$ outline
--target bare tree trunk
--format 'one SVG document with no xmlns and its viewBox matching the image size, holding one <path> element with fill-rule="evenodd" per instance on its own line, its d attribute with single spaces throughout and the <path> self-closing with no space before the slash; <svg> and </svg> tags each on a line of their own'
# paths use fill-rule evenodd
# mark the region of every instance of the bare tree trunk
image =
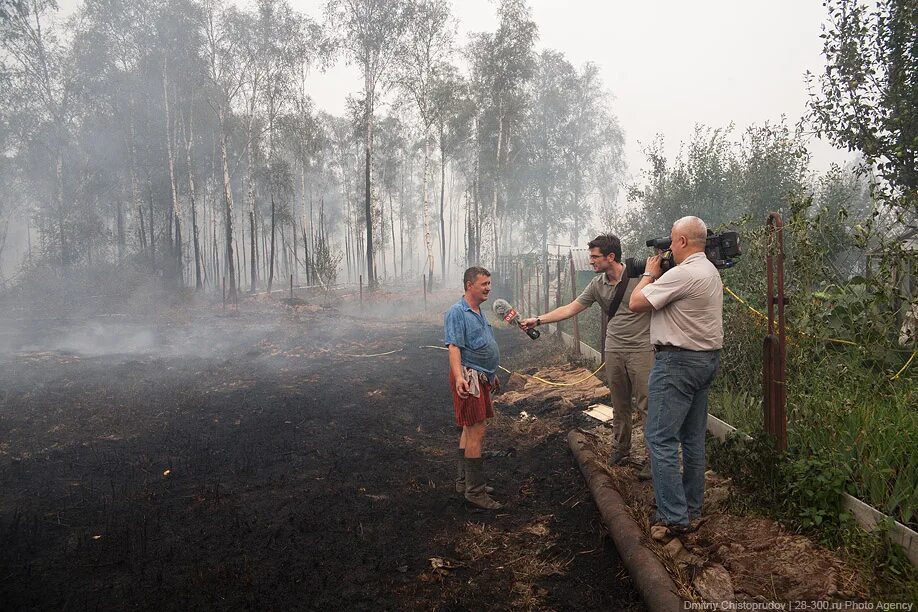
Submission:
<svg viewBox="0 0 918 612">
<path fill-rule="evenodd" d="M 194 167 L 192 157 L 193 129 L 193 99 L 192 101 L 192 108 L 189 108 L 188 129 L 185 134 L 186 146 L 186 159 L 190 204 L 192 219 L 192 225 L 195 271 L 195 287 L 197 291 L 203 289 L 201 258 L 195 196 Z"/>
<path fill-rule="evenodd" d="M 398 277 L 397 263 L 395 247 L 396 243 L 394 224 L 393 201 L 391 191 L 389 194 L 389 207 L 390 229 L 392 244 L 393 280 Z"/>
<path fill-rule="evenodd" d="M 56 209 L 55 213 L 58 221 L 59 242 L 61 269 L 65 268 L 69 262 L 69 258 L 67 253 L 64 217 L 64 203 L 63 205 L 64 196 L 63 159 L 62 152 L 58 148 L 55 164 L 55 203 Z"/>
<path fill-rule="evenodd" d="M 206 230 L 208 214 L 207 200 L 208 190 L 207 183 L 205 180 L 202 195 L 202 221 L 203 231 L 200 249 L 200 262 L 202 275 L 202 289 L 207 286 L 208 281 L 207 256 L 207 247 L 208 235 Z"/>
<path fill-rule="evenodd" d="M 405 276 L 405 264 L 404 253 L 405 231 L 404 213 L 405 181 L 404 168 L 400 177 L 400 193 L 399 197 L 400 205 L 399 215 L 400 237 L 400 264 L 402 272 L 402 280 Z"/>
<path fill-rule="evenodd" d="M 441 171 L 440 176 L 440 240 L 441 262 L 441 275 L 444 285 L 446 280 L 446 234 L 445 219 L 444 215 L 445 211 L 445 153 L 444 130 L 441 122 L 440 131 L 440 167 Z"/>
<path fill-rule="evenodd" d="M 138 206 L 140 229 L 140 241 L 142 254 L 146 255 L 146 249 L 147 243 L 146 232 L 143 209 L 142 206 Z"/>
<path fill-rule="evenodd" d="M 166 64 L 166 60 L 164 57 L 162 74 L 164 98 L 165 134 L 172 201 L 171 205 L 171 212 L 175 232 L 171 265 L 166 268 L 171 281 L 180 289 L 183 285 L 182 243 L 181 234 L 180 208 L 178 200 L 174 166 L 174 154 L 172 138 L 170 131 L 170 110 Z"/>
<path fill-rule="evenodd" d="M 135 109 L 135 100 L 132 92 L 129 101 L 129 145 L 130 167 L 130 174 L 132 201 L 133 206 L 136 206 L 140 214 L 141 230 L 141 248 L 144 255 L 146 250 L 146 238 L 143 217 L 142 201 L 140 195 L 137 177 L 136 164 L 136 144 L 135 121 L 134 113 Z"/>
<path fill-rule="evenodd" d="M 373 93 L 370 87 L 370 79 L 367 75 L 365 84 L 366 96 L 366 135 L 365 158 L 365 203 L 366 225 L 366 251 L 367 279 L 368 287 L 375 288 L 377 283 L 373 262 L 372 208 L 371 199 L 371 165 L 373 141 L 373 118 L 374 106 Z"/>
<path fill-rule="evenodd" d="M 427 282 L 428 290 L 432 289 L 433 273 L 433 266 L 434 260 L 432 246 L 432 239 L 430 229 L 430 203 L 428 189 L 429 185 L 430 165 L 430 153 L 429 134 L 425 128 L 424 139 L 424 152 L 422 182 L 422 192 L 423 212 L 424 234 L 426 253 L 427 274 L 428 278 Z"/>
<path fill-rule="evenodd" d="M 303 264 L 306 268 L 306 284 L 308 285 L 310 281 L 309 258 L 309 236 L 313 234 L 312 219 L 312 195 L 309 196 L 309 227 L 307 232 L 306 223 L 306 162 L 302 162 L 302 171 L 303 209 Z"/>
<path fill-rule="evenodd" d="M 233 206 L 231 178 L 229 173 L 224 112 L 222 109 L 219 118 L 221 133 L 221 154 L 223 170 L 223 185 L 225 208 L 225 223 L 228 276 L 230 280 L 230 295 L 235 298 L 236 292 L 236 274 L 235 263 L 233 259 L 233 227 L 232 210 Z"/>
<path fill-rule="evenodd" d="M 255 198 L 254 169 L 255 159 L 254 160 L 253 128 L 252 123 L 254 110 L 250 108 L 250 114 L 247 124 L 247 138 L 246 151 L 247 157 L 246 192 L 246 196 L 249 213 L 250 229 L 250 267 L 251 277 L 250 292 L 254 293 L 257 289 L 258 279 L 256 254 L 257 250 L 256 246 L 257 242 L 255 211 L 256 211 Z"/>
<path fill-rule="evenodd" d="M 151 265 L 153 273 L 156 274 L 156 260 L 155 237 L 155 216 L 154 203 L 151 179 L 148 174 L 147 179 L 147 183 L 150 217 L 149 221 L 150 227 L 150 243 Z"/>
<path fill-rule="evenodd" d="M 306 259 L 306 286 L 312 284 L 312 280 L 309 263 L 309 257 L 308 253 L 304 256 Z M 303 250 L 307 250 L 309 247 L 309 238 L 306 234 L 306 225 L 304 221 L 303 226 Z"/>
<path fill-rule="evenodd" d="M 492 227 L 493 269 L 497 269 L 497 260 L 499 253 L 499 235 L 498 212 L 498 196 L 499 186 L 501 182 L 501 165 L 504 136 L 504 121 L 502 115 L 499 119 L 499 126 L 496 159 L 496 169 L 492 195 L 491 218 Z"/>
<path fill-rule="evenodd" d="M 300 280 L 299 273 L 299 264 L 297 240 L 297 235 L 295 221 L 291 221 L 290 228 L 291 226 L 292 241 L 291 239 L 292 247 L 293 269 L 296 283 L 299 284 Z"/>
<path fill-rule="evenodd" d="M 273 192 L 270 197 L 271 205 L 271 217 L 270 240 L 269 263 L 268 286 L 268 292 L 270 293 L 273 285 L 273 281 L 275 264 L 275 244 L 276 240 L 275 236 L 276 220 L 276 210 Z"/>
<path fill-rule="evenodd" d="M 212 242 L 213 250 L 212 254 L 213 260 L 213 269 L 215 282 L 215 286 L 219 291 L 220 285 L 219 280 L 221 277 L 221 270 L 219 256 L 219 243 L 217 237 L 217 221 L 215 215 L 212 219 Z"/>
</svg>

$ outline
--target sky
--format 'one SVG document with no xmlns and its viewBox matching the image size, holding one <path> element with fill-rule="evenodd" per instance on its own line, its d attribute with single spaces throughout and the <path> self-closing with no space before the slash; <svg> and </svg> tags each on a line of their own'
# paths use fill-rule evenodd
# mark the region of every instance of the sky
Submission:
<svg viewBox="0 0 918 612">
<path fill-rule="evenodd" d="M 626 160 L 631 175 L 639 174 L 644 162 L 642 150 L 658 133 L 664 136 L 668 155 L 675 156 L 680 142 L 689 140 L 696 124 L 722 128 L 733 122 L 737 139 L 746 127 L 786 117 L 792 125 L 803 115 L 808 95 L 804 74 L 807 70 L 819 74 L 824 66 L 819 35 L 826 11 L 820 0 L 773 0 L 765 3 L 746 0 L 699 0 L 692 2 L 669 0 L 618 1 L 572 0 L 529 0 L 539 32 L 538 49 L 552 48 L 563 52 L 576 67 L 590 61 L 598 65 L 605 88 L 612 97 L 611 107 L 626 135 Z M 359 88 L 361 81 L 355 68 L 339 65 L 313 77 L 312 94 L 318 106 L 335 113 L 343 113 L 345 97 Z M 471 32 L 496 30 L 495 4 L 489 0 L 463 0 L 452 3 L 458 22 L 459 42 L 464 43 Z M 814 139 L 810 143 L 813 170 L 824 171 L 832 162 L 842 164 L 854 156 Z M 321 17 L 323 1 L 292 0 L 301 11 L 317 19 Z"/>
<path fill-rule="evenodd" d="M 764 3 L 747 0 L 648 0 L 623 2 L 619 0 L 529 0 L 539 32 L 538 50 L 549 48 L 560 50 L 578 68 L 588 61 L 598 65 L 605 88 L 612 98 L 611 107 L 626 135 L 625 155 L 630 177 L 638 177 L 644 164 L 643 148 L 658 134 L 663 135 L 669 157 L 676 155 L 680 142 L 690 139 L 696 124 L 717 128 L 734 123 L 736 139 L 748 125 L 779 121 L 783 114 L 792 125 L 803 115 L 808 95 L 804 74 L 808 70 L 818 74 L 823 70 L 820 35 L 826 12 L 820 0 L 773 0 Z M 356 68 L 339 63 L 323 73 L 315 72 L 309 90 L 318 108 L 337 114 L 344 114 L 346 96 L 358 91 L 362 81 Z M 451 4 L 458 23 L 458 43 L 466 43 L 469 33 L 496 30 L 495 3 L 491 0 L 456 0 Z M 813 138 L 808 145 L 813 156 L 811 169 L 824 172 L 831 163 L 844 164 L 854 156 Z M 295 8 L 319 22 L 322 18 L 324 0 L 289 0 Z M 79 0 L 60 0 L 63 15 L 73 11 Z"/>
</svg>

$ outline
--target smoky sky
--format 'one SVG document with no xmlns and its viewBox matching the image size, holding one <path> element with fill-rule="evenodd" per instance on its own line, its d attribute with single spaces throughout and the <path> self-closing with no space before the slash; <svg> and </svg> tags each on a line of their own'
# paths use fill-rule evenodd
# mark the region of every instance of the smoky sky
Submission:
<svg viewBox="0 0 918 612">
<path fill-rule="evenodd" d="M 680 142 L 689 140 L 696 124 L 722 129 L 734 123 L 737 135 L 750 125 L 778 121 L 784 116 L 793 125 L 803 116 L 808 95 L 804 75 L 808 70 L 817 74 L 824 70 L 820 35 L 826 12 L 820 0 L 777 0 L 766 3 L 707 0 L 698 3 L 675 0 L 647 0 L 643 2 L 528 0 L 540 33 L 537 49 L 551 48 L 563 52 L 577 67 L 591 61 L 599 67 L 605 87 L 613 97 L 612 108 L 626 134 L 625 154 L 630 176 L 637 177 L 645 166 L 642 150 L 658 133 L 664 136 L 668 155 L 675 156 Z M 324 72 L 314 72 L 309 91 L 319 109 L 343 116 L 348 95 L 359 91 L 362 82 L 357 69 L 341 61 Z M 456 0 L 451 3 L 460 45 L 466 42 L 470 33 L 496 30 L 495 4 L 490 0 Z M 814 171 L 824 171 L 833 163 L 845 164 L 853 156 L 813 137 L 808 142 Z M 318 21 L 322 19 L 325 0 L 290 0 L 292 7 Z M 79 0 L 59 0 L 62 15 L 69 15 L 79 4 Z M 249 2 L 237 1 L 238 6 L 249 6 Z"/>
</svg>

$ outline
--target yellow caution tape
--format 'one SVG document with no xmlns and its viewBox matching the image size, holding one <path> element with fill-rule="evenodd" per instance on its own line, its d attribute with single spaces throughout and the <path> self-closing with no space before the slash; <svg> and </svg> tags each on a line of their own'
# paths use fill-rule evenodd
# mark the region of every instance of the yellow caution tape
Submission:
<svg viewBox="0 0 918 612">
<path fill-rule="evenodd" d="M 547 380 L 543 378 L 518 372 L 513 372 L 499 365 L 500 369 L 509 374 L 515 374 L 533 379 L 546 385 L 561 387 L 566 387 L 575 386 L 584 382 L 598 373 L 605 365 L 603 362 L 598 368 L 588 375 L 581 379 L 570 383 L 559 383 Z M 449 351 L 446 347 L 427 345 L 418 348 L 428 348 Z"/>
<path fill-rule="evenodd" d="M 897 380 L 900 376 L 909 366 L 913 361 L 918 353 L 918 349 L 912 353 L 910 357 L 899 371 L 889 379 L 892 380 Z"/>
<path fill-rule="evenodd" d="M 735 299 L 756 315 L 767 322 L 768 320 L 768 316 L 752 306 L 728 287 L 724 285 L 724 289 Z M 827 337 L 818 337 L 806 332 L 795 330 L 795 333 L 819 340 L 860 347 L 860 345 L 852 341 L 842 339 Z M 778 325 L 776 321 L 774 325 Z"/>
<path fill-rule="evenodd" d="M 794 330 L 795 333 L 817 340 L 853 346 L 861 349 L 866 350 L 864 346 L 849 340 L 827 337 L 820 337 L 804 332 L 798 330 Z M 743 305 L 753 313 L 768 322 L 768 316 L 755 308 L 742 298 L 726 285 L 724 285 L 725 291 L 741 304 Z M 892 380 L 897 380 L 903 372 L 907 369 L 918 354 L 918 351 L 914 351 L 911 356 L 900 370 L 888 379 Z"/>
</svg>

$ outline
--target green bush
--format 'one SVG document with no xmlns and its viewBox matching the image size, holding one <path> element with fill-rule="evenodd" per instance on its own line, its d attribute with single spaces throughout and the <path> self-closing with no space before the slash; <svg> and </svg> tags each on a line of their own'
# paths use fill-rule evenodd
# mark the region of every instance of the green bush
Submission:
<svg viewBox="0 0 918 612">
<path fill-rule="evenodd" d="M 793 477 L 786 486 L 800 481 L 789 504 L 800 504 L 794 512 L 801 526 L 821 525 L 836 514 L 837 494 L 822 495 L 821 491 L 847 491 L 908 525 L 918 524 L 918 463 L 913 450 L 918 447 L 918 416 L 915 377 L 918 367 L 909 368 L 893 379 L 916 347 L 897 344 L 904 310 L 915 300 L 901 286 L 902 271 L 914 267 L 914 255 L 874 234 L 855 238 L 853 227 L 864 227 L 842 215 L 827 216 L 806 199 L 795 207 L 785 227 L 787 351 L 786 385 L 787 397 L 788 441 Z M 745 253 L 739 265 L 723 274 L 725 284 L 749 303 L 745 306 L 732 297 L 724 297 L 725 342 L 722 372 L 712 393 L 711 412 L 747 432 L 762 429 L 762 346 L 767 321 L 752 311 L 765 312 L 765 287 L 764 262 L 766 238 L 763 228 L 741 223 Z M 874 258 L 867 275 L 853 263 Z M 829 474 L 829 465 L 845 466 Z"/>
</svg>

